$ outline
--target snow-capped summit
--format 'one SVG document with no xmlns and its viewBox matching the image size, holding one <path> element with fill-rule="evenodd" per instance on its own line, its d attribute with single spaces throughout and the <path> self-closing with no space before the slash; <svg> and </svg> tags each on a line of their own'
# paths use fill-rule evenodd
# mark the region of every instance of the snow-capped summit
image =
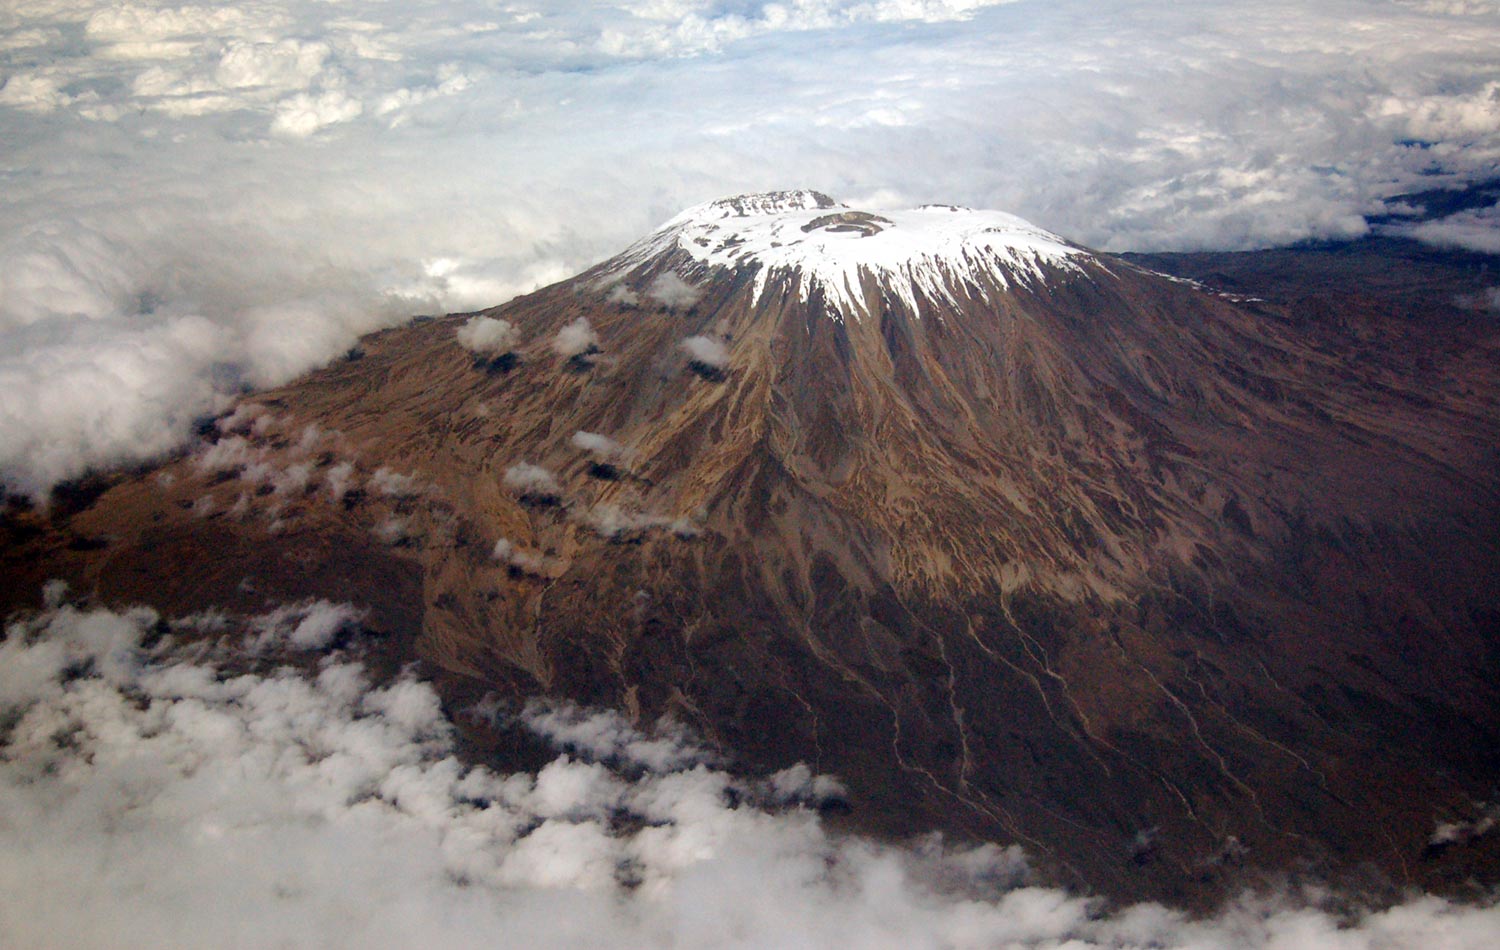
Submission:
<svg viewBox="0 0 1500 950">
<path fill-rule="evenodd" d="M 850 208 L 816 191 L 796 190 L 734 196 L 694 206 L 671 220 L 625 255 L 629 265 L 678 248 L 704 267 L 758 267 L 753 289 L 757 300 L 774 281 L 786 279 L 804 302 L 818 291 L 834 317 L 856 319 L 869 313 L 871 284 L 903 303 L 912 314 L 919 314 L 918 300 L 953 302 L 964 287 L 1028 285 L 1043 281 L 1049 271 L 1081 273 L 1078 262 L 1094 255 L 1014 215 L 942 205 L 876 213 Z"/>
</svg>

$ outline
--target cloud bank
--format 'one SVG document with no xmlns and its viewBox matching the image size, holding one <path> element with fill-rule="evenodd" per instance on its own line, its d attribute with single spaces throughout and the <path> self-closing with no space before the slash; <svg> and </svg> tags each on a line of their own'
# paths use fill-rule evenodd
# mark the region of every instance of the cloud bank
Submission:
<svg viewBox="0 0 1500 950">
<path fill-rule="evenodd" d="M 724 194 L 789 186 L 815 187 L 875 210 L 937 200 L 1012 211 L 1078 241 L 1107 250 L 1238 248 L 1361 234 L 1391 195 L 1493 176 L 1500 157 L 1500 7 L 1480 0 L 1331 0 L 1327 3 L 1110 0 L 798 0 L 781 3 L 667 0 L 632 6 L 597 0 L 498 6 L 477 0 L 348 6 L 301 0 L 270 0 L 234 5 L 23 0 L 0 12 L 0 481 L 33 492 L 92 467 L 165 452 L 242 387 L 275 384 L 344 352 L 360 334 L 418 314 L 481 308 L 573 273 L 615 251 L 688 205 Z M 1490 249 L 1494 216 L 1474 215 L 1421 237 Z"/>
<path fill-rule="evenodd" d="M 300 655 L 292 619 L 201 617 L 166 625 L 150 610 L 86 611 L 63 605 L 55 588 L 49 610 L 8 625 L 0 656 L 0 940 L 15 948 L 242 945 L 302 947 L 752 947 L 1281 948 L 1347 950 L 1416 946 L 1449 950 L 1490 947 L 1500 922 L 1500 910 L 1418 897 L 1391 909 L 1338 916 L 1286 898 L 1246 899 L 1205 920 L 1192 920 L 1153 904 L 1114 909 L 1027 883 L 1024 857 L 1014 848 L 951 848 L 934 838 L 902 848 L 831 834 L 809 805 L 842 789 L 803 766 L 759 780 L 733 778 L 672 728 L 644 735 L 614 715 L 538 704 L 520 711 L 520 721 L 561 751 L 537 772 L 508 774 L 462 764 L 454 755 L 454 728 L 429 685 L 407 677 L 377 685 L 350 653 L 327 653 L 301 673 L 288 666 L 233 673 L 202 650 L 174 645 L 204 630 L 229 631 L 236 623 L 292 631 L 285 658 Z M 301 606 L 303 625 L 338 606 Z M 463 715 L 494 717 L 493 705 Z"/>
</svg>

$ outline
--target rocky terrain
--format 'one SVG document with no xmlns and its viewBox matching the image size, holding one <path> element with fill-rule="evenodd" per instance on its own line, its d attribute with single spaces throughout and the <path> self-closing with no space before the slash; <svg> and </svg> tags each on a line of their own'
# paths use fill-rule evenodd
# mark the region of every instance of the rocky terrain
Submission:
<svg viewBox="0 0 1500 950">
<path fill-rule="evenodd" d="M 710 202 L 581 275 L 482 313 L 427 319 L 367 337 L 347 358 L 280 389 L 249 394 L 180 457 L 64 487 L 46 507 L 11 498 L 0 537 L 4 611 L 32 605 L 49 577 L 108 603 L 146 602 L 172 616 L 317 598 L 354 603 L 394 665 L 418 660 L 457 706 L 490 692 L 512 700 L 541 693 L 687 723 L 746 771 L 806 762 L 848 786 L 836 820 L 896 837 L 931 831 L 1024 844 L 1047 877 L 1116 896 L 1202 904 L 1266 872 L 1457 890 L 1495 878 L 1495 844 L 1479 830 L 1500 766 L 1500 321 L 1463 295 L 1484 282 L 1463 260 L 1432 277 L 1420 309 L 1398 294 L 1375 250 L 1331 280 L 1315 266 L 1258 256 L 1124 258 L 1095 254 L 1007 215 L 942 207 L 870 215 L 809 191 Z M 474 733 L 471 755 L 519 754 L 500 738 Z"/>
</svg>

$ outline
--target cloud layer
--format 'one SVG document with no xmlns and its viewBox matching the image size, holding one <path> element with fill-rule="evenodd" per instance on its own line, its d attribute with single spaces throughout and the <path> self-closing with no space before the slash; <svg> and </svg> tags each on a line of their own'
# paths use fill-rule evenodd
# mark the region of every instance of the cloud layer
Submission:
<svg viewBox="0 0 1500 950">
<path fill-rule="evenodd" d="M 876 209 L 939 200 L 1012 211 L 1071 238 L 1106 250 L 1252 246 L 1359 234 L 1387 196 L 1493 174 L 1500 157 L 1500 9 L 1493 2 L 1400 0 L 1267 1 L 1250 10 L 1228 0 L 985 3 L 980 0 L 662 0 L 629 6 L 591 0 L 535 5 L 424 1 L 347 6 L 303 0 L 259 0 L 235 5 L 21 0 L 0 12 L 0 480 L 34 490 L 85 468 L 162 452 L 238 386 L 276 383 L 343 352 L 359 334 L 417 313 L 478 308 L 578 271 L 690 204 L 727 193 L 806 185 Z M 1425 238 L 1491 248 L 1494 216 L 1473 215 Z M 680 288 L 664 288 L 672 305 L 688 305 Z"/>
<path fill-rule="evenodd" d="M 1025 884 L 1025 860 L 1015 848 L 949 848 L 936 838 L 903 848 L 829 834 L 809 805 L 843 790 L 802 766 L 759 781 L 732 778 L 678 731 L 637 732 L 615 714 L 533 704 L 519 714 L 526 726 L 559 748 L 558 757 L 534 773 L 502 774 L 454 758 L 453 729 L 431 687 L 408 677 L 377 686 L 351 654 L 334 653 L 304 667 L 232 673 L 200 649 L 188 653 L 173 642 L 207 630 L 234 640 L 236 625 L 289 660 L 323 640 L 301 632 L 334 616 L 348 624 L 358 611 L 320 602 L 260 618 L 200 617 L 166 626 L 151 611 L 85 611 L 62 605 L 56 588 L 48 611 L 8 626 L 0 655 L 0 937 L 6 947 L 222 946 L 355 947 L 749 947 L 1294 948 L 1310 950 L 1419 946 L 1455 950 L 1492 946 L 1500 911 L 1420 897 L 1388 910 L 1339 917 L 1284 898 L 1247 900 L 1199 922 L 1151 904 L 1103 912 L 1093 902 Z M 463 714 L 493 718 L 493 704 Z"/>
</svg>

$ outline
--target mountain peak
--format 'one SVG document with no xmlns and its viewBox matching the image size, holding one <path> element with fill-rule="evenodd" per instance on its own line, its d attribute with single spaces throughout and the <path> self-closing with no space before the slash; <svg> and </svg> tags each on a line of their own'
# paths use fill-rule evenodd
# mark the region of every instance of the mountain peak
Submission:
<svg viewBox="0 0 1500 950">
<path fill-rule="evenodd" d="M 742 195 L 716 200 L 686 210 L 629 251 L 613 270 L 627 270 L 678 251 L 691 259 L 679 263 L 690 271 L 756 269 L 753 292 L 757 302 L 773 285 L 794 291 L 803 303 L 818 296 L 834 320 L 857 319 L 870 314 L 873 301 L 884 298 L 901 302 L 913 316 L 921 315 L 920 301 L 954 303 L 974 289 L 985 291 L 1041 284 L 1051 272 L 1082 274 L 1081 261 L 1094 259 L 1090 253 L 1014 215 L 939 204 L 877 213 L 848 207 L 817 191 L 795 190 Z"/>
</svg>

